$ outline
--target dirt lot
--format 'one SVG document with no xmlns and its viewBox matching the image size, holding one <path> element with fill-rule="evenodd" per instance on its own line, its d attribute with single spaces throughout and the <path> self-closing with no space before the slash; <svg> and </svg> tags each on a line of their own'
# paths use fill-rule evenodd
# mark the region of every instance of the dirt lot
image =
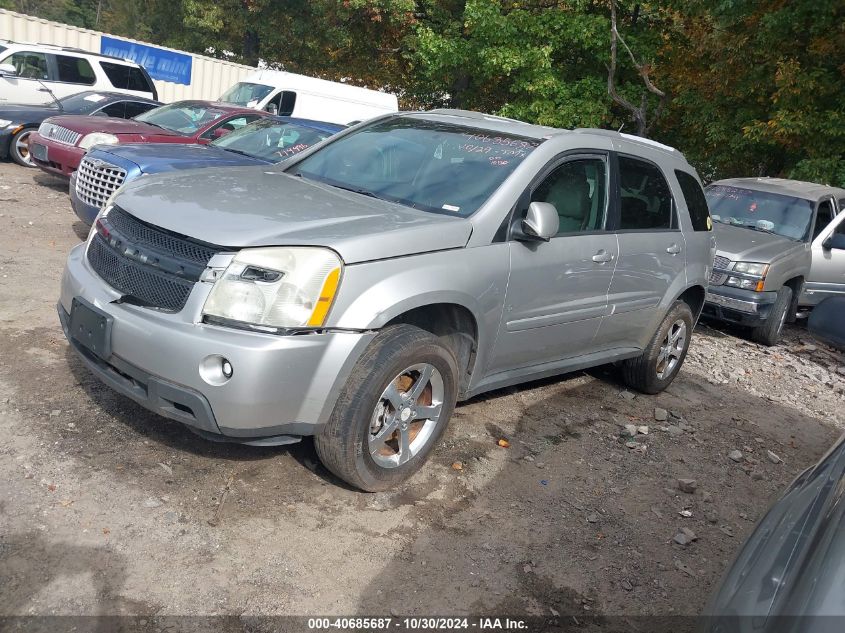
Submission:
<svg viewBox="0 0 845 633">
<path fill-rule="evenodd" d="M 368 496 L 343 487 L 317 464 L 312 444 L 266 449 L 214 444 L 117 396 L 94 379 L 70 353 L 57 323 L 55 306 L 65 253 L 87 233 L 71 213 L 63 182 L 5 162 L 0 165 L 0 481 L 0 615 L 53 614 L 411 614 L 664 615 L 697 613 L 742 541 L 777 492 L 822 454 L 845 426 L 845 358 L 810 341 L 800 326 L 789 327 L 784 345 L 770 350 L 745 341 L 738 330 L 699 325 L 686 366 L 669 391 L 654 398 L 625 392 L 612 368 L 575 374 L 489 394 L 459 406 L 447 435 L 430 463 L 401 490 Z M 629 448 L 619 429 L 630 423 L 649 427 Z M 692 528 L 698 539 L 685 547 L 671 542 L 680 527 Z M 677 478 L 695 478 L 699 488 L 693 495 L 677 491 Z M 655 420 L 655 408 L 668 410 L 668 421 Z M 744 453 L 740 463 L 727 458 L 732 449 Z M 500 437 L 511 441 L 508 449 L 497 446 Z M 783 460 L 773 464 L 768 449 Z"/>
</svg>

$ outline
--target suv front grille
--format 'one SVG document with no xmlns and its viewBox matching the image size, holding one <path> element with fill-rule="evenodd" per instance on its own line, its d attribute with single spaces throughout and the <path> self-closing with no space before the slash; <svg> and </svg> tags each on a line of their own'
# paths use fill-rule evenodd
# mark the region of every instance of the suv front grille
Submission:
<svg viewBox="0 0 845 633">
<path fill-rule="evenodd" d="M 106 201 L 117 188 L 125 181 L 126 171 L 121 168 L 100 160 L 86 157 L 82 160 L 76 175 L 76 194 L 84 203 L 101 209 Z"/>
<path fill-rule="evenodd" d="M 717 269 L 726 269 L 730 264 L 730 259 L 723 256 L 715 256 L 713 267 L 709 280 L 709 284 L 714 286 L 723 284 L 729 276 L 716 270 Z"/>
<path fill-rule="evenodd" d="M 107 283 L 125 296 L 145 306 L 175 312 L 183 308 L 193 287 L 213 255 L 225 249 L 196 242 L 187 238 L 145 223 L 117 207 L 113 207 L 109 213 L 98 221 L 97 231 L 90 243 L 87 252 L 87 258 L 94 271 Z"/>
<path fill-rule="evenodd" d="M 78 133 L 67 128 L 49 123 L 46 121 L 39 126 L 38 132 L 42 137 L 53 140 L 59 143 L 73 146 L 78 142 L 82 134 Z"/>
</svg>

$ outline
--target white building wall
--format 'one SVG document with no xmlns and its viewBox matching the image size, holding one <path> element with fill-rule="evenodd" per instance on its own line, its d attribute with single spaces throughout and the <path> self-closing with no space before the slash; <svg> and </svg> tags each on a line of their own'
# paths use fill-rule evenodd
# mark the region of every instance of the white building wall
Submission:
<svg viewBox="0 0 845 633">
<path fill-rule="evenodd" d="M 191 85 L 186 85 L 154 80 L 160 100 L 166 103 L 186 99 L 216 99 L 229 87 L 256 69 L 251 67 L 126 38 L 54 22 L 6 10 L 0 8 L 0 39 L 22 42 L 48 44 L 78 48 L 95 53 L 100 53 L 100 36 L 104 35 L 189 55 L 193 58 L 192 63 Z"/>
</svg>

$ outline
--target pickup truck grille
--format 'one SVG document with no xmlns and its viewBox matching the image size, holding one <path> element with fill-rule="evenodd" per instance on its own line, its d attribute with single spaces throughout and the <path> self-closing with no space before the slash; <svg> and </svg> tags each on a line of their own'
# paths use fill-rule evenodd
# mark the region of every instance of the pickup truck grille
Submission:
<svg viewBox="0 0 845 633">
<path fill-rule="evenodd" d="M 116 206 L 107 215 L 100 219 L 95 234 L 88 247 L 87 258 L 94 271 L 106 282 L 127 298 L 145 306 L 172 312 L 177 312 L 183 308 L 193 287 L 213 255 L 225 249 L 197 242 L 143 222 Z"/>
<path fill-rule="evenodd" d="M 76 175 L 76 182 L 75 191 L 80 200 L 89 205 L 101 208 L 114 191 L 123 183 L 126 177 L 126 170 L 101 160 L 85 157 L 82 161 Z"/>
<path fill-rule="evenodd" d="M 726 280 L 728 275 L 717 271 L 714 269 L 726 269 L 730 264 L 730 259 L 723 256 L 715 256 L 713 267 L 709 280 L 709 284 L 713 286 L 722 285 Z"/>
<path fill-rule="evenodd" d="M 73 146 L 78 142 L 82 134 L 76 132 L 61 126 L 52 124 L 46 121 L 40 125 L 38 131 L 39 135 L 47 139 L 53 140 L 59 143 Z"/>
</svg>

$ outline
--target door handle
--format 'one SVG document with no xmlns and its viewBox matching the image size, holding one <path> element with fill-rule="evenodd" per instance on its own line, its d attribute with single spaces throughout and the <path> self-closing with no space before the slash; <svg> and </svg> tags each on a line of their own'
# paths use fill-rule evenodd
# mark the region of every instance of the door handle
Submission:
<svg viewBox="0 0 845 633">
<path fill-rule="evenodd" d="M 673 244 L 667 248 L 666 252 L 670 254 L 675 255 L 679 254 L 681 251 L 681 247 L 676 244 Z"/>
<path fill-rule="evenodd" d="M 592 256 L 592 261 L 598 263 L 606 263 L 611 262 L 614 258 L 613 254 L 609 253 L 602 249 Z"/>
</svg>

